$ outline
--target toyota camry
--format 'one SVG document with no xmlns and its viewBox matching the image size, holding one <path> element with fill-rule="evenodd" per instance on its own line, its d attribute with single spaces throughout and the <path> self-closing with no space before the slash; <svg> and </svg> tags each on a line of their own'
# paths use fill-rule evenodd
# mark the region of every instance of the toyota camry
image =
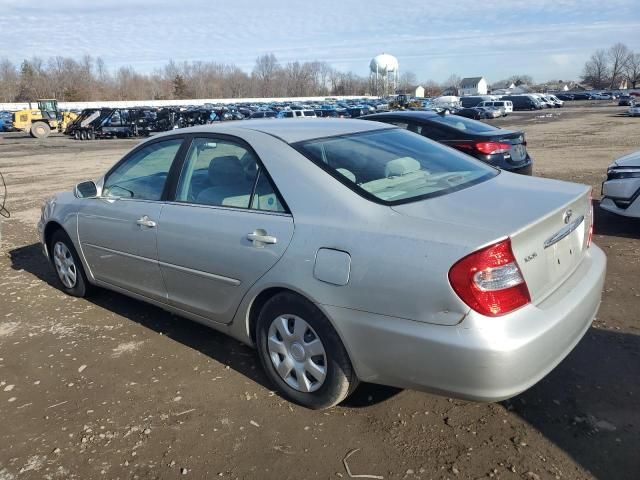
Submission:
<svg viewBox="0 0 640 480">
<path fill-rule="evenodd" d="M 311 408 L 326 408 L 341 402 L 361 381 L 416 389 L 481 401 L 495 401 L 517 395 L 543 378 L 571 351 L 590 326 L 600 302 L 607 259 L 593 243 L 589 186 L 513 174 L 497 169 L 410 131 L 374 121 L 319 119 L 313 122 L 256 120 L 176 130 L 147 139 L 128 153 L 99 179 L 78 184 L 73 191 L 56 194 L 45 202 L 39 226 L 43 249 L 66 293 L 83 298 L 98 286 L 140 299 L 211 327 L 255 347 L 268 376 L 286 398 Z"/>
</svg>

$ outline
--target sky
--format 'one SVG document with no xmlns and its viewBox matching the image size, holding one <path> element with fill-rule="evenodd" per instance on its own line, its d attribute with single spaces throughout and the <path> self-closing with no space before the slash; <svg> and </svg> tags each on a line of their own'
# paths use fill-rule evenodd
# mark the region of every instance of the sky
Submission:
<svg viewBox="0 0 640 480">
<path fill-rule="evenodd" d="M 212 61 L 235 64 L 246 71 L 251 70 L 258 56 L 273 52 L 280 62 L 322 60 L 341 70 L 367 76 L 370 59 L 383 51 L 398 57 L 400 73 L 411 70 L 419 80 L 445 81 L 452 73 L 462 77 L 482 76 L 494 82 L 516 74 L 529 74 L 537 81 L 578 79 L 585 61 L 597 48 L 606 48 L 619 41 L 640 53 L 640 3 L 636 0 L 417 0 L 232 0 L 0 0 L 0 55 L 16 63 L 31 57 L 68 56 L 78 58 L 86 54 L 102 57 L 110 70 L 129 65 L 140 71 L 151 72 L 170 61 Z"/>
</svg>

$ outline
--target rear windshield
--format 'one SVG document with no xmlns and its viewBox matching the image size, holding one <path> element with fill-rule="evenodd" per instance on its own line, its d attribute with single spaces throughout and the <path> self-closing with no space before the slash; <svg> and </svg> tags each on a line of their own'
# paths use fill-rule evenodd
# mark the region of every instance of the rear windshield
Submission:
<svg viewBox="0 0 640 480">
<path fill-rule="evenodd" d="M 366 198 L 383 204 L 398 204 L 450 193 L 484 181 L 497 175 L 498 171 L 466 155 L 427 139 L 421 135 L 395 128 L 306 141 L 293 146 L 336 178 Z"/>
<path fill-rule="evenodd" d="M 452 127 L 462 132 L 477 133 L 481 133 L 490 132 L 498 130 L 497 128 L 482 122 L 456 115 L 439 115 L 429 120 Z"/>
</svg>

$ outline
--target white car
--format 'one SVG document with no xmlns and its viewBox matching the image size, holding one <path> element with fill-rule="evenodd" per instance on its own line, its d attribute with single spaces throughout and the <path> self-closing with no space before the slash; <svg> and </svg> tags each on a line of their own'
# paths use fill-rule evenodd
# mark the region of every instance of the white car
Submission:
<svg viewBox="0 0 640 480">
<path fill-rule="evenodd" d="M 603 197 L 600 204 L 600 208 L 619 215 L 630 217 L 640 218 L 640 151 L 619 158 L 608 167 L 607 174 L 607 179 L 602 185 L 602 193 Z"/>
<path fill-rule="evenodd" d="M 495 101 L 484 101 L 477 105 L 477 107 L 492 107 L 504 110 L 504 116 L 510 113 L 513 113 L 513 103 L 508 100 L 497 100 Z"/>
<path fill-rule="evenodd" d="M 640 104 L 636 103 L 634 103 L 629 107 L 628 111 L 628 115 L 633 117 L 638 116 L 640 116 Z"/>
<path fill-rule="evenodd" d="M 563 106 L 565 101 L 561 100 L 554 95 L 546 95 L 547 98 L 551 100 L 554 104 L 556 108 L 564 107 Z"/>
<path fill-rule="evenodd" d="M 317 116 L 314 110 L 283 110 L 278 114 L 278 118 L 316 118 Z"/>
</svg>

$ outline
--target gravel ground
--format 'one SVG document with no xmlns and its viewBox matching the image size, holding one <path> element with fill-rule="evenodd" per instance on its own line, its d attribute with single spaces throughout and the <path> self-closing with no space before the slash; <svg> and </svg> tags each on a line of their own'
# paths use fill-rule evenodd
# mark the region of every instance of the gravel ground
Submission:
<svg viewBox="0 0 640 480">
<path fill-rule="evenodd" d="M 458 478 L 543 479 L 638 479 L 640 472 L 640 222 L 621 219 L 596 210 L 596 241 L 608 254 L 609 266 L 602 306 L 593 327 L 565 361 L 537 385 L 509 402 L 482 404 L 365 384 L 343 405 L 324 412 L 309 411 L 289 403 L 272 390 L 252 350 L 212 330 L 118 294 L 100 291 L 88 300 L 69 298 L 57 290 L 55 277 L 39 250 L 35 227 L 44 197 L 102 173 L 137 142 L 122 140 L 78 142 L 59 135 L 40 141 L 14 133 L 0 135 L 0 169 L 8 180 L 10 220 L 3 220 L 0 262 L 0 479 L 185 478 L 325 479 L 350 478 L 343 459 L 356 448 L 347 461 L 351 473 L 402 479 Z M 640 120 L 621 116 L 622 107 L 586 103 L 551 111 L 517 113 L 495 123 L 525 130 L 537 175 L 591 184 L 597 197 L 607 165 L 618 156 L 640 149 Z"/>
</svg>

